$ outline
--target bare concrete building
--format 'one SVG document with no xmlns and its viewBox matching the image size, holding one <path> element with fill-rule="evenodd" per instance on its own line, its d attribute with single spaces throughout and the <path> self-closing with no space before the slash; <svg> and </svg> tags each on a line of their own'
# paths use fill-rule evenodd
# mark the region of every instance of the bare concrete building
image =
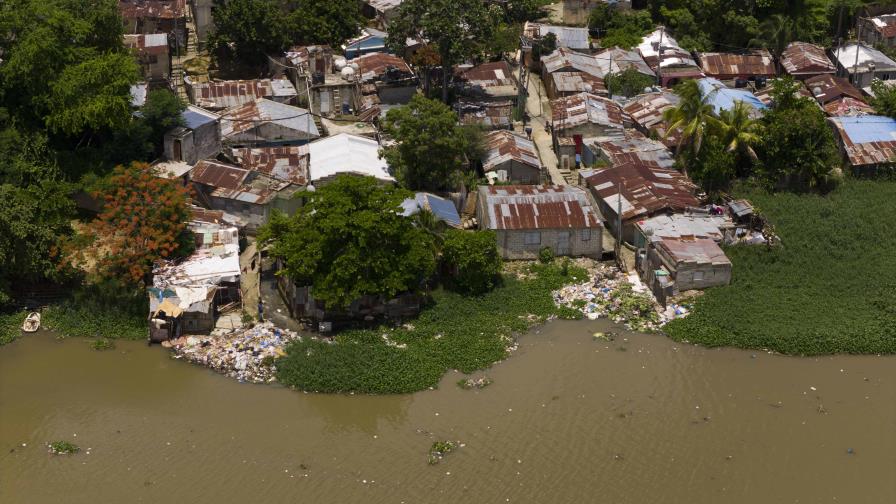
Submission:
<svg viewBox="0 0 896 504">
<path fill-rule="evenodd" d="M 167 160 L 186 163 L 192 165 L 203 159 L 217 155 L 222 150 L 222 139 L 220 125 L 220 117 L 216 114 L 194 106 L 188 106 L 182 114 L 184 121 L 184 126 L 175 128 L 164 135 L 163 144 L 164 156 Z"/>
</svg>

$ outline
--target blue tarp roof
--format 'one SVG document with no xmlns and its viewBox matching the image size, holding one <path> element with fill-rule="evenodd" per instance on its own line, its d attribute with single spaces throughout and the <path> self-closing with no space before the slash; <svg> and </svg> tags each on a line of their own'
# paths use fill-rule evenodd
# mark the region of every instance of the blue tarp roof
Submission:
<svg viewBox="0 0 896 504">
<path fill-rule="evenodd" d="M 835 117 L 830 119 L 839 123 L 853 144 L 858 144 L 874 142 L 889 142 L 896 141 L 896 120 L 889 117 L 868 115 L 866 116 L 853 116 Z"/>
<path fill-rule="evenodd" d="M 387 33 L 367 28 L 366 30 L 369 35 L 360 37 L 354 41 L 349 43 L 344 47 L 344 51 L 346 58 L 351 59 L 368 53 L 385 51 L 386 47 L 385 45 Z"/>
<path fill-rule="evenodd" d="M 189 108 L 183 111 L 182 115 L 186 127 L 190 129 L 195 129 L 205 124 L 216 121 L 215 119 L 206 115 L 197 112 Z"/>
<path fill-rule="evenodd" d="M 460 216 L 453 202 L 449 200 L 427 193 L 415 193 L 415 198 L 406 200 L 402 205 L 404 209 L 403 215 L 408 216 L 416 214 L 421 208 L 430 210 L 435 216 L 438 219 L 445 222 L 452 227 L 460 227 L 461 223 Z"/>
<path fill-rule="evenodd" d="M 713 78 L 699 79 L 698 84 L 701 94 L 713 108 L 716 114 L 723 110 L 728 110 L 733 108 L 736 101 L 742 101 L 756 110 L 764 110 L 768 107 L 748 90 L 728 88 L 720 80 Z"/>
</svg>

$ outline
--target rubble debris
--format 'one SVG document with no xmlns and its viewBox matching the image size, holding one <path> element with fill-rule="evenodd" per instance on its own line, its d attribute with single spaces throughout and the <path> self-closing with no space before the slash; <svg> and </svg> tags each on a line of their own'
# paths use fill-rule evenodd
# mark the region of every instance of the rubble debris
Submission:
<svg viewBox="0 0 896 504">
<path fill-rule="evenodd" d="M 226 334 L 215 336 L 186 336 L 171 341 L 170 346 L 173 350 L 175 359 L 182 359 L 205 366 L 240 381 L 259 383 L 274 382 L 276 373 L 275 360 L 286 355 L 285 346 L 294 341 L 301 341 L 302 337 L 295 332 L 275 327 L 271 322 L 264 322 L 247 329 L 243 328 Z"/>
<path fill-rule="evenodd" d="M 628 329 L 638 331 L 656 331 L 666 323 L 675 318 L 686 316 L 690 311 L 688 306 L 671 303 L 665 309 L 660 306 L 652 295 L 635 274 L 627 275 L 623 273 L 614 265 L 585 260 L 578 260 L 576 265 L 587 270 L 589 278 L 586 282 L 566 286 L 553 293 L 554 300 L 557 305 L 581 311 L 586 318 L 593 320 L 603 317 L 608 318 L 617 323 L 624 323 Z"/>
<path fill-rule="evenodd" d="M 481 389 L 486 387 L 493 383 L 493 382 L 490 378 L 486 376 L 475 378 L 469 378 L 458 381 L 458 386 L 466 390 L 477 389 Z"/>
</svg>

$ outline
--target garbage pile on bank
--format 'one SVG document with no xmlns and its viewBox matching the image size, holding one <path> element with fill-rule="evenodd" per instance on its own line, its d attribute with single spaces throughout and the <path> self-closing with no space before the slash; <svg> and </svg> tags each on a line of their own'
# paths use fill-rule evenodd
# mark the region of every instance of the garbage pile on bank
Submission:
<svg viewBox="0 0 896 504">
<path fill-rule="evenodd" d="M 174 358 L 182 359 L 211 368 L 228 376 L 246 382 L 265 383 L 274 381 L 276 372 L 273 360 L 286 355 L 284 349 L 289 343 L 302 339 L 297 333 L 276 327 L 271 322 L 264 322 L 247 329 L 243 328 L 230 333 L 216 336 L 186 336 L 171 341 L 168 346 L 174 350 Z"/>
<path fill-rule="evenodd" d="M 583 283 L 568 285 L 553 293 L 554 300 L 557 305 L 581 311 L 586 318 L 593 320 L 603 317 L 608 318 L 617 323 L 624 323 L 627 328 L 637 331 L 655 331 L 672 319 L 686 316 L 689 312 L 688 308 L 682 305 L 670 305 L 665 309 L 660 306 L 650 292 L 643 284 L 637 274 L 626 275 L 613 265 L 594 262 L 587 265 L 579 264 L 587 269 L 590 279 Z"/>
</svg>

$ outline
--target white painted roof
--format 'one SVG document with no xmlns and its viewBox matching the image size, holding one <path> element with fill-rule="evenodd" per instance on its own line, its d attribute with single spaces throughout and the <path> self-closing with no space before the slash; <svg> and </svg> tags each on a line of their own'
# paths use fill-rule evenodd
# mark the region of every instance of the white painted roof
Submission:
<svg viewBox="0 0 896 504">
<path fill-rule="evenodd" d="M 396 180 L 388 173 L 388 165 L 385 160 L 379 157 L 379 145 L 377 141 L 368 138 L 344 133 L 317 140 L 309 144 L 310 154 L 310 177 L 312 182 L 342 173 L 350 173 L 372 176 L 380 180 L 391 181 Z"/>
</svg>

